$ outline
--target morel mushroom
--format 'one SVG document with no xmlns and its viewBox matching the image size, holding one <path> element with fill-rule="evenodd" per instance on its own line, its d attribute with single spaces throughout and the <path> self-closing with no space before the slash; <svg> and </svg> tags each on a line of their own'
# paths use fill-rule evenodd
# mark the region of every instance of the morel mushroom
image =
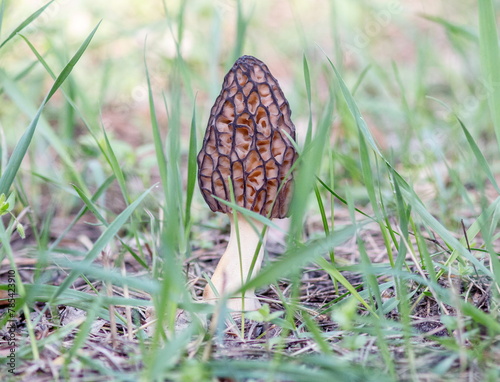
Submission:
<svg viewBox="0 0 500 382">
<path fill-rule="evenodd" d="M 205 288 L 203 297 L 206 302 L 214 302 L 220 296 L 231 293 L 228 303 L 230 309 L 235 311 L 259 309 L 260 304 L 253 290 L 247 290 L 244 296 L 234 294 L 247 280 L 264 225 L 259 221 L 237 214 L 237 229 L 230 207 L 217 200 L 214 196 L 227 201 L 231 201 L 230 181 L 234 191 L 234 198 L 237 205 L 272 219 L 286 217 L 292 193 L 292 180 L 291 167 L 298 156 L 288 136 L 295 140 L 295 128 L 290 118 L 291 112 L 287 101 L 276 79 L 263 62 L 251 56 L 241 56 L 225 76 L 220 94 L 212 107 L 202 148 L 198 156 L 198 167 L 199 185 L 204 198 L 212 211 L 228 213 L 231 224 L 230 238 L 227 249 L 222 256 L 209 284 Z M 253 275 L 259 271 L 262 262 L 265 236 L 253 269 Z"/>
</svg>

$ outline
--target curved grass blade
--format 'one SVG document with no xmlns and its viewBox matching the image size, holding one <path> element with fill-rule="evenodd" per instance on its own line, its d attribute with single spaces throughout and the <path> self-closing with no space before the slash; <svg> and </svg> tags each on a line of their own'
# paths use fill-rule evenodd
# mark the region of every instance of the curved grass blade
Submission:
<svg viewBox="0 0 500 382">
<path fill-rule="evenodd" d="M 18 33 L 22 30 L 37 18 L 50 4 L 54 2 L 54 0 L 52 0 L 36 11 L 27 18 L 13 30 L 9 36 L 0 44 L 0 49 L 10 40 Z M 2 17 L 3 15 L 4 2 L 2 2 Z"/>
<path fill-rule="evenodd" d="M 334 247 L 343 243 L 354 235 L 355 229 L 354 225 L 349 225 L 332 233 L 328 236 L 314 241 L 305 246 L 290 249 L 284 254 L 280 260 L 267 266 L 257 274 L 255 278 L 246 283 L 238 292 L 250 288 L 257 288 L 263 285 L 268 285 L 280 278 L 285 277 L 295 270 L 299 269 L 307 264 L 315 261 L 321 264 L 330 264 L 320 257 L 329 252 Z"/>
<path fill-rule="evenodd" d="M 500 187 L 499 187 L 487 161 L 468 130 L 462 121 L 459 117 L 455 115 L 455 116 L 459 123 L 473 152 L 480 167 L 485 173 L 488 178 L 497 192 L 500 194 Z"/>
<path fill-rule="evenodd" d="M 404 197 L 409 205 L 431 229 L 435 231 L 447 244 L 451 248 L 466 258 L 489 277 L 492 277 L 492 273 L 463 246 L 426 208 L 418 196 L 406 181 L 394 168 L 381 152 L 371 134 L 352 96 L 339 73 L 330 59 L 326 57 L 339 82 L 341 90 L 351 113 L 355 119 L 359 129 L 364 136 L 366 140 L 375 152 L 393 172 L 394 181 L 398 183 L 401 193 Z"/>
<path fill-rule="evenodd" d="M 56 79 L 53 85 L 40 106 L 35 116 L 16 146 L 10 158 L 5 170 L 0 179 L 0 194 L 3 193 L 7 194 L 12 184 L 30 144 L 35 131 L 42 112 L 45 106 L 50 99 L 59 88 L 69 75 L 89 45 L 100 24 L 99 22 L 81 46 Z"/>
</svg>

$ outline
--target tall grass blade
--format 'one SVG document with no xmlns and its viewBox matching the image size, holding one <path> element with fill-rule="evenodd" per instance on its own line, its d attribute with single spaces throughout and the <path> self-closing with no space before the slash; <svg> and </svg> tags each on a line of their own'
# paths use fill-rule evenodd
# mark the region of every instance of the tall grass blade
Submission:
<svg viewBox="0 0 500 382">
<path fill-rule="evenodd" d="M 481 169 L 486 175 L 497 192 L 500 194 L 500 188 L 496 180 L 486 159 L 470 133 L 464 124 L 461 119 L 456 116 L 457 119 L 463 131 L 477 161 Z"/>
<path fill-rule="evenodd" d="M 193 106 L 193 113 L 191 122 L 190 133 L 189 146 L 188 157 L 187 180 L 186 191 L 185 224 L 185 231 L 188 232 L 188 227 L 191 223 L 191 207 L 197 176 L 197 157 L 196 159 L 197 151 L 196 122 L 196 108 L 197 107 Z"/>
<path fill-rule="evenodd" d="M 0 49 L 18 33 L 40 16 L 40 15 L 48 6 L 56 0 L 52 0 L 36 11 L 27 18 L 13 30 L 9 36 L 0 44 Z M 0 20 L 4 19 L 3 18 L 3 14 L 5 5 L 3 0 L 2 5 L 2 14 Z"/>
<path fill-rule="evenodd" d="M 304 78 L 306 90 L 308 105 L 309 112 L 308 119 L 308 124 L 304 147 L 305 146 L 308 146 L 312 138 L 312 105 L 311 84 L 309 68 L 307 60 L 305 53 L 303 56 L 303 64 Z"/>
<path fill-rule="evenodd" d="M 151 123 L 156 156 L 160 177 L 164 194 L 165 194 L 165 199 L 166 201 L 167 185 L 167 161 L 163 145 L 161 136 L 159 130 L 158 123 L 151 84 L 149 72 L 147 64 L 146 55 L 146 40 L 144 46 L 144 63 L 146 75 L 147 84 L 148 88 L 148 99 L 149 103 L 150 119 Z"/>
<path fill-rule="evenodd" d="M 328 236 L 330 232 L 330 228 L 329 227 L 325 209 L 323 201 L 320 193 L 319 188 L 316 184 L 314 187 L 314 191 L 316 196 L 316 199 L 318 204 L 318 208 L 320 213 L 324 231 L 326 236 Z M 330 261 L 335 264 L 335 259 L 334 252 L 330 250 Z"/>
<path fill-rule="evenodd" d="M 75 54 L 56 79 L 53 85 L 42 102 L 34 118 L 21 138 L 15 148 L 10 158 L 5 170 L 0 179 L 0 194 L 7 194 L 20 167 L 22 161 L 27 151 L 44 107 L 53 95 L 59 88 L 69 75 L 89 45 L 100 24 L 100 22 L 93 30 L 83 43 Z"/>
<path fill-rule="evenodd" d="M 106 132 L 103 127 L 102 132 L 105 139 L 105 147 L 100 147 L 102 151 L 106 153 L 105 156 L 117 180 L 122 194 L 125 201 L 126 205 L 129 205 L 131 201 L 126 184 L 125 176 L 114 152 L 111 145 Z"/>
<path fill-rule="evenodd" d="M 0 5 L 0 35 L 1 35 L 3 24 L 3 20 L 5 12 L 5 8 L 6 0 L 2 0 L 1 4 Z"/>
<path fill-rule="evenodd" d="M 465 38 L 472 41 L 477 42 L 478 40 L 478 36 L 466 27 L 460 25 L 449 21 L 444 18 L 437 16 L 423 14 L 420 16 L 427 20 L 431 21 L 444 27 L 447 31 L 457 35 L 463 36 Z"/>
</svg>

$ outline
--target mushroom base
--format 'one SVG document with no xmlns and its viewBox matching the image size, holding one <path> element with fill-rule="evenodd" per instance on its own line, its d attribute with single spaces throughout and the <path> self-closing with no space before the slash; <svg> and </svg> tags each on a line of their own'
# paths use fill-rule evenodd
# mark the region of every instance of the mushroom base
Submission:
<svg viewBox="0 0 500 382">
<path fill-rule="evenodd" d="M 229 215 L 231 223 L 231 231 L 228 246 L 225 252 L 222 256 L 217 266 L 211 279 L 212 286 L 209 284 L 205 287 L 203 295 L 203 301 L 210 303 L 215 303 L 219 298 L 219 296 L 230 294 L 231 297 L 227 300 L 227 307 L 233 311 L 248 311 L 260 309 L 261 305 L 254 292 L 254 289 L 249 289 L 245 291 L 244 296 L 240 293 L 235 293 L 245 282 L 248 278 L 252 262 L 259 244 L 259 239 L 264 227 L 262 223 L 250 218 L 246 218 L 238 212 L 237 222 L 238 224 L 240 246 L 238 246 L 238 234 L 234 220 L 232 215 Z M 265 241 L 265 235 L 259 250 L 251 276 L 256 275 L 260 269 L 263 257 Z"/>
</svg>

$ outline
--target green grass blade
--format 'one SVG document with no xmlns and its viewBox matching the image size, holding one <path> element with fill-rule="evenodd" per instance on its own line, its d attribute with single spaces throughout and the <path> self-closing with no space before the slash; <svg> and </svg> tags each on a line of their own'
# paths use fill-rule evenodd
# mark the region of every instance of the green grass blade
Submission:
<svg viewBox="0 0 500 382">
<path fill-rule="evenodd" d="M 247 26 L 248 28 L 249 19 L 245 18 L 243 7 L 243 0 L 237 0 L 237 9 L 236 16 L 237 14 L 236 27 L 236 39 L 233 54 L 233 62 L 237 60 L 243 53 L 243 50 L 245 41 Z"/>
<path fill-rule="evenodd" d="M 379 149 L 368 128 L 352 96 L 347 87 L 340 74 L 328 56 L 326 57 L 338 80 L 340 88 L 346 102 L 351 113 L 355 119 L 357 125 L 374 151 L 381 157 L 383 158 L 382 154 Z"/>
<path fill-rule="evenodd" d="M 350 382 L 356 381 L 371 382 L 377 382 L 381 381 L 390 382 L 395 381 L 389 376 L 384 374 L 378 369 L 371 367 L 353 367 L 352 363 L 325 354 L 320 356 L 318 355 L 303 357 L 294 357 L 293 362 L 264 362 L 261 360 L 229 360 L 214 360 L 209 364 L 214 376 L 224 379 L 231 378 L 237 380 L 253 380 L 286 381 L 302 382 L 321 381 Z"/>
<path fill-rule="evenodd" d="M 119 231 L 142 201 L 149 193 L 154 186 L 144 192 L 120 214 L 107 228 L 101 235 L 95 243 L 92 249 L 87 254 L 83 262 L 86 264 L 90 264 L 100 253 L 110 241 Z M 53 301 L 70 286 L 79 275 L 77 271 L 72 271 L 70 274 L 58 288 L 51 299 Z"/>
<path fill-rule="evenodd" d="M 230 207 L 234 210 L 243 214 L 243 215 L 256 220 L 267 226 L 283 231 L 284 230 L 271 220 L 253 211 L 249 210 L 234 203 L 225 200 L 220 198 L 215 195 L 212 195 L 217 201 Z"/>
<path fill-rule="evenodd" d="M 430 280 L 432 284 L 437 284 L 437 278 L 434 264 L 431 257 L 422 234 L 418 231 L 416 226 L 412 220 L 412 228 L 415 235 L 417 247 L 422 260 L 423 267 L 427 271 Z"/>
<path fill-rule="evenodd" d="M 8 162 L 4 172 L 0 178 L 0 194 L 7 194 L 11 186 L 18 171 L 22 161 L 27 151 L 43 108 L 43 104 L 38 110 L 34 118 L 28 127 L 27 131 L 23 135 L 16 146 Z"/>
<path fill-rule="evenodd" d="M 312 99 L 311 84 L 309 68 L 306 56 L 304 53 L 303 58 L 303 64 L 304 78 L 305 84 L 308 103 L 309 112 L 308 119 L 308 124 L 306 136 L 304 146 L 307 147 L 310 142 L 312 138 Z"/>
<path fill-rule="evenodd" d="M 315 320 L 311 317 L 307 311 L 302 311 L 302 317 L 304 321 L 306 327 L 321 351 L 323 353 L 327 355 L 334 356 L 333 352 L 330 347 L 329 343 L 323 338 L 321 330 Z"/>
<path fill-rule="evenodd" d="M 314 136 L 310 143 L 299 156 L 297 169 L 294 176 L 294 193 L 291 204 L 290 209 L 291 222 L 289 232 L 289 244 L 302 241 L 303 221 L 306 212 L 309 196 L 314 186 L 316 177 L 319 171 L 319 164 L 322 160 L 326 145 L 329 140 L 330 129 L 333 121 L 333 115 L 334 103 L 333 94 L 330 94 L 329 100 L 318 125 Z"/>
<path fill-rule="evenodd" d="M 372 263 L 369 257 L 364 243 L 361 237 L 360 238 L 358 234 L 357 241 L 358 247 L 360 254 L 361 262 L 364 266 L 366 270 L 363 274 L 363 276 L 366 280 L 366 283 L 370 290 L 372 295 L 375 299 L 380 316 L 383 315 L 383 305 L 381 293 L 376 275 L 370 270 L 373 269 Z"/>
<path fill-rule="evenodd" d="M 492 0 L 478 0 L 479 12 L 479 35 L 480 55 L 484 81 L 487 88 L 487 96 L 494 128 L 496 134 L 497 142 L 500 148 L 500 53 L 497 24 L 496 26 L 496 15 L 495 8 Z"/>
<path fill-rule="evenodd" d="M 365 138 L 361 131 L 359 131 L 359 146 L 361 166 L 362 173 L 364 182 L 372 208 L 379 223 L 382 228 L 381 223 L 383 219 L 383 215 L 381 213 L 377 199 L 375 190 L 375 186 L 372 167 L 370 161 L 370 153 L 366 144 Z"/>
<path fill-rule="evenodd" d="M 383 160 L 388 167 L 392 169 L 394 176 L 394 180 L 398 182 L 402 194 L 413 211 L 415 211 L 428 226 L 432 229 L 452 248 L 475 265 L 479 269 L 487 275 L 491 277 L 491 272 L 480 262 L 473 256 L 469 252 L 431 213 L 427 210 L 422 202 L 415 192 L 406 181 L 393 167 L 380 151 L 373 138 L 352 96 L 346 86 L 339 73 L 329 58 L 327 58 L 338 79 L 342 92 L 350 111 L 354 118 L 360 130 L 369 144 L 377 155 Z"/>
<path fill-rule="evenodd" d="M 109 314 L 108 305 L 144 307 L 152 306 L 152 302 L 148 300 L 137 299 L 133 298 L 98 296 L 84 292 L 68 289 L 59 295 L 55 301 L 56 305 L 65 305 L 87 311 L 95 308 L 96 301 L 100 302 L 94 312 L 103 319 L 109 320 Z M 31 284 L 23 284 L 27 295 L 31 301 L 45 302 L 49 302 L 53 294 L 57 292 L 58 286 L 51 285 Z M 151 293 L 156 293 L 158 290 L 157 284 L 147 279 L 140 279 L 127 278 L 114 271 L 111 275 L 104 280 L 119 280 L 121 285 L 129 283 L 138 289 Z M 82 271 L 93 271 L 99 269 L 96 267 L 80 267 L 80 263 L 76 263 L 76 268 Z M 101 267 L 100 272 L 96 277 L 106 274 L 107 270 Z M 0 284 L 0 290 L 8 290 L 8 284 Z M 72 262 L 68 261 L 62 263 L 66 266 L 71 266 Z"/>
<path fill-rule="evenodd" d="M 24 35 L 20 34 L 19 36 L 24 40 L 31 50 L 35 55 L 38 61 L 39 62 L 35 61 L 35 63 L 41 63 L 42 65 L 53 79 L 55 80 L 56 79 L 56 75 L 55 74 L 49 66 L 46 61 L 34 46 Z"/>
<path fill-rule="evenodd" d="M 82 190 L 75 185 L 73 187 L 79 196 L 85 204 L 85 209 L 84 207 L 78 216 L 78 220 L 88 209 L 106 228 L 110 225 L 108 223 L 98 210 L 98 209 L 94 202 L 99 196 L 100 192 L 96 192 L 91 199 L 86 196 Z M 143 268 L 148 269 L 148 266 L 143 259 L 139 257 L 131 247 L 127 244 L 118 236 L 118 239 L 123 247 L 126 249 Z M 116 178 L 113 176 L 110 179 L 112 180 Z M 54 243 L 53 245 L 50 247 L 54 247 Z M 102 185 L 100 189 L 102 189 Z"/>
<path fill-rule="evenodd" d="M 486 268 L 484 264 L 476 259 L 452 234 L 427 210 L 413 190 L 410 189 L 407 185 L 403 185 L 400 183 L 399 185 L 402 193 L 412 207 L 412 208 L 430 228 L 436 232 L 448 245 L 456 251 L 456 255 L 461 255 L 466 258 L 475 265 L 477 269 L 482 271 L 486 275 L 490 277 L 492 276 L 490 270 Z M 395 178 L 398 182 L 402 182 L 402 178 L 396 175 Z"/>
<path fill-rule="evenodd" d="M 88 336 L 89 336 L 92 325 L 96 317 L 96 312 L 101 304 L 100 296 L 97 296 L 87 312 L 87 314 L 81 325 L 80 324 L 78 332 L 76 335 L 72 345 L 68 351 L 65 355 L 65 367 L 67 368 L 79 349 L 83 346 Z"/>
<path fill-rule="evenodd" d="M 16 302 L 15 307 L 11 309 L 16 312 L 21 308 L 26 318 L 26 326 L 34 359 L 38 361 L 39 355 L 38 348 L 36 342 L 36 338 L 34 334 L 32 322 L 30 314 L 30 310 L 31 302 L 28 307 L 27 301 L 29 301 L 29 297 L 18 270 L 15 259 L 13 250 L 10 244 L 10 238 L 4 226 L 4 222 L 0 220 L 0 243 L 2 244 L 0 247 L 1 252 L 0 253 L 5 252 L 10 265 L 10 269 L 14 271 L 14 282 L 9 282 L 8 287 L 12 288 L 12 284 L 15 284 L 15 288 L 16 294 L 20 297 Z M 4 314 L 0 321 L 0 328 L 3 328 L 10 317 L 10 314 Z"/>
<path fill-rule="evenodd" d="M 461 119 L 456 116 L 457 119 L 463 131 L 477 161 L 481 169 L 486 175 L 495 189 L 500 195 L 500 189 L 486 159 L 470 133 L 464 124 Z"/>
<path fill-rule="evenodd" d="M 85 204 L 87 210 L 91 212 L 103 225 L 107 226 L 107 222 L 105 219 L 98 210 L 97 206 L 94 203 L 91 199 L 89 199 L 79 187 L 75 185 L 72 185 L 74 189 Z"/>
<path fill-rule="evenodd" d="M 478 36 L 465 27 L 451 22 L 441 17 L 431 15 L 423 14 L 420 16 L 425 19 L 440 25 L 444 27 L 447 31 L 457 35 L 462 36 L 469 40 L 476 42 L 478 41 Z"/>
<path fill-rule="evenodd" d="M 336 280 L 346 288 L 354 298 L 360 302 L 363 306 L 375 316 L 377 316 L 373 310 L 360 295 L 352 285 L 339 271 L 333 264 L 329 263 L 323 258 L 319 258 L 316 262 L 319 266 L 325 270 L 330 276 Z"/>
<path fill-rule="evenodd" d="M 50 245 L 49 250 L 54 250 L 60 242 L 65 236 L 87 211 L 89 209 L 85 206 L 76 214 L 72 221 L 68 224 L 64 230 L 54 242 Z M 98 200 L 99 198 L 110 185 L 114 180 L 116 178 L 112 175 L 105 180 L 99 187 L 90 200 L 92 203 Z M 84 192 L 80 190 L 82 193 Z"/>
<path fill-rule="evenodd" d="M 99 264 L 95 265 L 84 261 L 70 261 L 63 258 L 53 259 L 58 265 L 72 270 L 81 274 L 85 274 L 92 275 L 92 277 L 103 281 L 111 282 L 113 285 L 122 286 L 126 285 L 130 287 L 147 293 L 153 295 L 159 293 L 159 286 L 157 281 L 147 277 L 132 277 L 124 275 L 118 270 L 114 269 L 104 268 Z M 117 300 L 112 304 L 117 305 L 127 305 Z M 149 301 L 145 301 L 146 305 L 151 306 L 153 302 Z M 113 298 L 115 299 L 119 297 L 111 297 L 103 296 L 101 297 L 106 299 Z M 71 291 L 67 289 L 65 293 Z M 111 304 L 109 301 L 105 304 Z"/>
<path fill-rule="evenodd" d="M 56 79 L 52 87 L 48 93 L 45 99 L 45 103 L 49 101 L 50 99 L 59 88 L 69 75 L 72 71 L 74 67 L 81 57 L 86 50 L 100 25 L 101 20 L 94 28 L 82 44 L 75 54 L 64 68 Z"/>
<path fill-rule="evenodd" d="M 40 14 L 55 0 L 52 0 L 36 11 L 27 18 L 13 30 L 9 36 L 0 44 L 0 49 L 18 33 L 22 30 L 37 18 L 41 15 Z M 3 19 L 4 2 L 2 2 L 2 17 Z"/>
<path fill-rule="evenodd" d="M 187 233 L 188 227 L 191 223 L 191 206 L 196 182 L 197 178 L 197 148 L 196 125 L 196 108 L 197 107 L 193 106 L 193 113 L 191 122 L 190 133 L 189 145 L 188 158 L 187 181 L 186 190 L 185 225 L 185 229 Z"/>
<path fill-rule="evenodd" d="M 395 264 L 395 269 L 401 270 L 405 263 L 406 256 L 407 252 L 407 248 L 404 244 L 405 241 L 409 243 L 408 233 L 408 229 L 409 207 L 405 203 L 400 188 L 400 184 L 397 179 L 394 182 L 394 190 L 397 208 L 397 212 L 399 216 L 399 228 L 401 233 L 398 248 L 398 253 Z M 391 168 L 392 174 L 395 179 L 394 170 Z"/>
<path fill-rule="evenodd" d="M 5 8 L 6 0 L 2 0 L 1 4 L 0 5 L 0 36 L 1 34 L 1 33 L 3 25 L 3 21 L 5 10 Z"/>
<path fill-rule="evenodd" d="M 285 277 L 295 270 L 300 268 L 309 263 L 316 261 L 322 266 L 326 264 L 330 269 L 331 267 L 327 261 L 323 259 L 318 259 L 325 253 L 349 239 L 355 232 L 355 226 L 349 225 L 332 233 L 327 237 L 313 241 L 306 246 L 302 246 L 297 248 L 292 248 L 285 253 L 280 260 L 266 267 L 240 289 L 246 290 L 250 288 L 257 288 L 264 285 L 268 285 L 274 282 L 280 278 Z"/>
<path fill-rule="evenodd" d="M 75 165 L 75 161 L 70 154 L 70 149 L 44 118 L 42 114 L 38 120 L 36 129 L 45 139 L 58 154 L 65 168 L 73 182 L 77 183 L 82 189 L 87 189 L 81 175 Z M 23 93 L 19 87 L 12 79 L 8 78 L 7 74 L 0 69 L 0 79 L 3 83 L 5 92 L 26 116 L 32 120 L 34 120 L 38 110 L 25 93 Z"/>
<path fill-rule="evenodd" d="M 0 179 L 0 194 L 3 193 L 7 194 L 12 184 L 30 144 L 42 112 L 46 104 L 69 75 L 78 61 L 86 50 L 99 25 L 98 24 L 84 42 L 73 57 L 58 76 L 50 90 L 40 106 L 34 118 L 21 138 L 16 146 Z"/>
<path fill-rule="evenodd" d="M 325 232 L 326 236 L 328 236 L 330 232 L 330 230 L 323 201 L 320 194 L 319 187 L 315 184 L 314 189 L 314 190 L 316 198 L 318 204 L 318 208 L 320 213 L 324 232 Z M 330 251 L 330 261 L 335 264 L 335 256 L 333 251 Z"/>
<path fill-rule="evenodd" d="M 108 137 L 104 128 L 102 130 L 105 140 L 105 148 L 101 147 L 101 151 L 106 152 L 106 157 L 111 168 L 113 173 L 117 180 L 122 194 L 126 204 L 130 204 L 130 197 L 127 188 L 124 174 L 110 143 Z"/>
</svg>

